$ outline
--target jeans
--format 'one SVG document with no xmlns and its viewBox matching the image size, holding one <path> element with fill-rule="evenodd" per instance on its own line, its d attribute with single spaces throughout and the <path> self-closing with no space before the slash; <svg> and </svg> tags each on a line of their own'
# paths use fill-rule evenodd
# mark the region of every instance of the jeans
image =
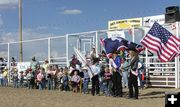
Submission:
<svg viewBox="0 0 180 107">
<path fill-rule="evenodd" d="M 0 85 L 3 86 L 4 85 L 3 82 L 3 78 L 0 78 Z"/>
<path fill-rule="evenodd" d="M 104 83 L 105 87 L 105 95 L 107 96 L 111 96 L 113 94 L 112 90 L 113 84 L 111 80 L 108 80 L 104 82 L 105 84 Z"/>
<path fill-rule="evenodd" d="M 88 92 L 88 86 L 89 80 L 87 79 L 86 78 L 83 82 L 83 92 L 84 94 Z"/>
<path fill-rule="evenodd" d="M 68 82 L 63 82 L 63 89 L 64 91 L 68 91 L 69 86 L 68 88 Z"/>
<path fill-rule="evenodd" d="M 8 80 L 9 79 L 5 78 L 3 80 L 3 86 L 8 86 Z"/>
<path fill-rule="evenodd" d="M 56 79 L 52 79 L 52 89 L 55 90 L 56 88 Z"/>
<path fill-rule="evenodd" d="M 18 80 L 16 79 L 14 80 L 13 81 L 13 88 L 18 88 Z"/>
<path fill-rule="evenodd" d="M 38 84 L 39 88 L 39 90 L 43 90 L 43 82 L 39 82 Z"/>
<path fill-rule="evenodd" d="M 103 80 L 99 83 L 100 87 L 100 91 L 104 93 L 105 93 L 105 87 L 104 80 Z"/>
<path fill-rule="evenodd" d="M 28 89 L 32 89 L 33 86 L 30 81 L 32 80 L 29 80 L 27 81 Z"/>
<path fill-rule="evenodd" d="M 19 86 L 22 87 L 23 87 L 23 78 L 21 78 L 20 81 Z"/>
<path fill-rule="evenodd" d="M 122 81 L 123 85 L 122 83 L 123 88 L 124 86 L 128 87 L 128 73 L 129 72 L 126 71 L 122 72 L 122 76 L 123 76 Z"/>
<path fill-rule="evenodd" d="M 47 86 L 48 90 L 52 90 L 52 79 L 51 78 L 47 78 Z"/>
</svg>

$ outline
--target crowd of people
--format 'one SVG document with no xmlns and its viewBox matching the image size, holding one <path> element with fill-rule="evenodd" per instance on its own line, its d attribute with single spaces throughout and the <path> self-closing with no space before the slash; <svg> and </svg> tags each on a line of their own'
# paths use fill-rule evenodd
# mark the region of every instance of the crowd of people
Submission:
<svg viewBox="0 0 180 107">
<path fill-rule="evenodd" d="M 97 57 L 94 50 L 91 52 L 89 57 L 87 56 L 86 64 L 82 64 L 76 57 L 77 56 L 73 55 L 69 67 L 61 67 L 57 65 L 49 64 L 48 60 L 45 60 L 42 65 L 37 61 L 35 57 L 33 57 L 29 68 L 25 71 L 19 72 L 16 66 L 16 61 L 13 59 L 10 72 L 11 80 L 13 84 L 13 88 L 26 87 L 29 89 L 49 90 L 53 90 L 57 89 L 63 91 L 71 91 L 75 93 L 82 93 L 86 94 L 91 93 L 93 96 L 98 95 L 102 95 L 116 97 L 123 97 L 123 88 L 129 88 L 129 98 L 138 99 L 138 77 L 140 81 L 140 87 L 143 88 L 144 82 L 142 78 L 144 73 L 144 69 L 143 64 L 141 66 L 137 64 L 140 62 L 138 55 L 138 53 L 133 50 L 126 51 L 128 52 L 117 51 L 113 52 L 109 59 L 104 51 Z M 8 86 L 8 70 L 5 66 L 0 73 L 0 82 L 1 86 Z"/>
</svg>

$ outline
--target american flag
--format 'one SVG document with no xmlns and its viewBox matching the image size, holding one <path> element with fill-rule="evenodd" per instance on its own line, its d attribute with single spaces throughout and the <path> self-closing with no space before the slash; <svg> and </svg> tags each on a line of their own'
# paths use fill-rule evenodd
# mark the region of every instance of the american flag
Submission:
<svg viewBox="0 0 180 107">
<path fill-rule="evenodd" d="M 152 27 L 148 32 L 145 37 L 141 40 L 141 43 L 147 48 L 157 53 L 158 58 L 163 62 L 171 61 L 172 60 L 178 55 L 180 55 L 180 49 L 179 51 L 180 43 L 180 39 L 175 36 L 156 22 L 155 22 Z"/>
</svg>

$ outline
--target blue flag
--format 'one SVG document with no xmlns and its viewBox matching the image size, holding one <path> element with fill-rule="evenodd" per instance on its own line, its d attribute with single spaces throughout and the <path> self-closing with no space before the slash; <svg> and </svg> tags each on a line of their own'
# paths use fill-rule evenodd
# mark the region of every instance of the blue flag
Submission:
<svg viewBox="0 0 180 107">
<path fill-rule="evenodd" d="M 109 38 L 101 39 L 101 43 L 104 47 L 107 55 L 108 57 L 115 51 L 124 50 L 122 51 L 127 50 L 133 50 L 137 52 L 142 52 L 140 51 L 144 50 L 144 47 L 135 43 L 131 42 L 128 41 L 120 37 L 116 37 L 114 38 Z"/>
</svg>

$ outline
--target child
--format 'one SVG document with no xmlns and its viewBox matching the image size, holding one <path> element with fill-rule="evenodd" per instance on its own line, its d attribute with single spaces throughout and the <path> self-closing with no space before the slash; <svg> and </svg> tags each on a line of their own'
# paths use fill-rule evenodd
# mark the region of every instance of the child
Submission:
<svg viewBox="0 0 180 107">
<path fill-rule="evenodd" d="M 68 91 L 68 87 L 69 89 L 68 85 L 69 81 L 68 72 L 66 71 L 65 70 L 62 78 L 63 85 L 62 83 L 63 87 L 62 85 L 64 91 Z"/>
<path fill-rule="evenodd" d="M 18 88 L 18 79 L 19 81 L 18 77 L 18 73 L 16 69 L 13 74 L 13 88 Z"/>
<path fill-rule="evenodd" d="M 80 77 L 77 72 L 78 71 L 74 71 L 74 75 L 72 76 L 71 81 L 74 94 L 75 92 L 76 94 L 78 90 L 78 86 L 80 81 Z"/>
<path fill-rule="evenodd" d="M 128 60 L 127 62 L 126 58 L 123 58 L 121 67 L 122 72 L 122 86 L 125 88 L 129 87 L 128 86 L 128 69 L 129 68 L 123 69 L 122 68 L 124 68 L 129 65 Z"/>
<path fill-rule="evenodd" d="M 43 90 L 44 86 L 44 69 L 42 69 L 44 68 L 40 69 L 40 71 L 37 76 L 37 81 L 39 88 L 39 90 Z"/>
<path fill-rule="evenodd" d="M 111 81 L 112 77 L 112 74 L 111 74 L 108 66 L 106 66 L 105 69 L 104 78 L 105 88 L 105 92 L 106 96 L 111 96 L 112 92 L 112 79 Z"/>
<path fill-rule="evenodd" d="M 28 89 L 32 89 L 33 87 L 34 81 L 33 77 L 34 77 L 31 69 L 28 69 L 27 73 L 28 72 L 26 76 L 27 79 Z"/>
<path fill-rule="evenodd" d="M 57 79 L 58 89 L 62 90 L 62 85 L 63 81 L 62 83 L 63 72 L 63 68 L 60 68 L 59 72 L 57 74 Z"/>
<path fill-rule="evenodd" d="M 82 69 L 83 74 L 84 72 L 83 83 L 83 92 L 84 94 L 88 93 L 88 86 L 90 79 L 87 68 L 83 68 L 85 69 Z"/>
<path fill-rule="evenodd" d="M 50 66 L 46 74 L 47 75 L 46 80 L 47 78 L 47 86 L 48 90 L 52 90 L 53 86 L 52 88 L 52 66 Z"/>
<path fill-rule="evenodd" d="M 21 71 L 19 77 L 20 83 L 19 81 L 19 86 L 22 87 L 23 87 L 23 82 L 24 78 L 23 71 Z"/>
</svg>

